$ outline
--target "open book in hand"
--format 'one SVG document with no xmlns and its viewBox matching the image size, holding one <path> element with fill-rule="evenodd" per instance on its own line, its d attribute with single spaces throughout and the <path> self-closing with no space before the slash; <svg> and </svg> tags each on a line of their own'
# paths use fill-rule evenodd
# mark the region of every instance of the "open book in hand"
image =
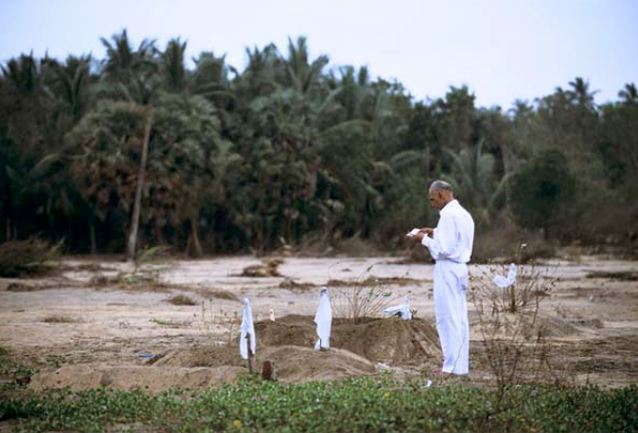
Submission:
<svg viewBox="0 0 638 433">
<path fill-rule="evenodd" d="M 420 231 L 420 229 L 416 228 L 415 228 L 406 234 L 406 236 L 411 238 L 416 236 Z"/>
</svg>

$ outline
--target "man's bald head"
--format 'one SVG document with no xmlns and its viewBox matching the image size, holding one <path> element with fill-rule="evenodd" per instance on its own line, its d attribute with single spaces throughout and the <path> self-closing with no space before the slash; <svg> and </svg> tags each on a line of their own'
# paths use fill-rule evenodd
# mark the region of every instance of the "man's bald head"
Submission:
<svg viewBox="0 0 638 433">
<path fill-rule="evenodd" d="M 432 182 L 429 188 L 429 199 L 432 206 L 438 210 L 442 209 L 445 205 L 454 199 L 453 191 L 452 187 L 449 183 L 442 180 L 436 180 Z"/>
<path fill-rule="evenodd" d="M 441 180 L 436 180 L 431 183 L 431 184 L 428 191 L 439 190 L 454 192 L 452 187 L 448 182 Z"/>
</svg>

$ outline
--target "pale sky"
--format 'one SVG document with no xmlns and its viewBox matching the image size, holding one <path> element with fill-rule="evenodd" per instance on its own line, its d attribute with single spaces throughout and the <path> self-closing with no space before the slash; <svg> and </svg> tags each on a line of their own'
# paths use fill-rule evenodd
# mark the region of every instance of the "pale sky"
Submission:
<svg viewBox="0 0 638 433">
<path fill-rule="evenodd" d="M 591 89 L 600 91 L 595 98 L 598 103 L 616 99 L 618 91 L 628 82 L 638 83 L 638 0 L 357 0 L 327 0 L 315 1 L 293 0 L 105 0 L 0 0 L 0 62 L 30 50 L 40 57 L 46 52 L 57 58 L 88 53 L 102 59 L 105 51 L 99 39 L 127 29 L 135 46 L 144 38 L 156 39 L 161 49 L 172 36 L 188 40 L 187 52 L 190 58 L 205 50 L 226 55 L 229 63 L 242 71 L 246 63 L 245 48 L 275 43 L 286 54 L 288 37 L 307 36 L 312 58 L 324 53 L 330 57 L 332 67 L 348 64 L 368 66 L 372 76 L 399 80 L 417 100 L 442 97 L 450 86 L 468 85 L 480 106 L 500 105 L 507 110 L 517 98 L 529 100 L 552 93 L 557 86 L 565 86 L 578 75 L 589 81 Z"/>
</svg>

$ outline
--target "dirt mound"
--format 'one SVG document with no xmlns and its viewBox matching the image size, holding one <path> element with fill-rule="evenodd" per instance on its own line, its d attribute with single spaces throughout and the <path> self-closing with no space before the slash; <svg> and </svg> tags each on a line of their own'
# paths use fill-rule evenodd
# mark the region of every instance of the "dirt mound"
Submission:
<svg viewBox="0 0 638 433">
<path fill-rule="evenodd" d="M 439 359 L 440 352 L 436 330 L 428 321 L 417 319 L 406 321 L 395 318 L 362 318 L 356 323 L 350 320 L 342 319 L 335 319 L 332 326 L 331 347 L 347 350 L 374 362 L 381 362 L 394 365 L 416 365 L 433 358 Z M 270 321 L 263 321 L 255 324 L 258 345 L 268 347 L 272 346 L 293 345 L 307 347 L 313 347 L 317 337 L 315 331 L 316 327 L 311 316 L 288 315 L 281 318 L 274 322 Z"/>
<path fill-rule="evenodd" d="M 159 357 L 148 363 L 158 367 L 187 367 L 191 368 L 198 367 L 214 367 L 226 365 L 229 366 L 236 366 L 240 367 L 245 366 L 245 362 L 239 356 L 239 350 L 238 346 L 226 346 L 219 347 L 205 346 L 199 346 L 184 348 L 185 347 L 170 350 Z"/>
<path fill-rule="evenodd" d="M 331 349 L 327 351 L 314 351 L 315 325 L 311 316 L 284 316 L 275 322 L 265 321 L 256 323 L 258 348 L 252 364 L 255 372 L 260 372 L 263 362 L 267 360 L 274 363 L 278 380 L 287 383 L 300 383 L 319 380 L 333 380 L 375 374 L 377 361 L 397 366 L 420 365 L 440 356 L 435 329 L 427 322 L 420 319 L 405 321 L 395 318 L 364 318 L 355 323 L 350 320 L 338 319 L 333 321 Z M 216 347 L 201 345 L 173 349 L 150 361 L 147 366 L 108 366 L 101 364 L 87 364 L 63 367 L 54 372 L 35 374 L 30 387 L 37 391 L 47 388 L 69 387 L 76 390 L 106 386 L 121 389 L 142 389 L 155 392 L 174 387 L 190 388 L 211 386 L 234 381 L 242 373 L 247 373 L 247 363 L 239 357 L 238 345 Z"/>
<path fill-rule="evenodd" d="M 106 386 L 124 390 L 141 389 L 151 392 L 158 392 L 172 388 L 201 388 L 224 384 L 236 380 L 238 376 L 246 371 L 244 368 L 231 366 L 187 368 L 183 367 L 167 367 L 163 368 L 132 366 L 122 367 L 88 364 L 65 366 L 53 372 L 41 372 L 34 375 L 31 379 L 29 388 L 35 391 L 68 387 L 73 390 L 83 390 Z"/>
<path fill-rule="evenodd" d="M 291 345 L 284 345 L 258 348 L 253 364 L 255 373 L 261 371 L 262 363 L 266 360 L 274 361 L 278 379 L 283 382 L 290 383 L 300 383 L 317 380 L 332 380 L 356 376 L 375 374 L 376 370 L 374 364 L 362 357 L 348 351 L 339 349 L 318 352 L 311 347 L 303 347 Z M 238 347 L 221 347 L 215 348 L 200 346 L 200 347 L 176 349 L 168 352 L 152 364 L 157 367 L 189 367 L 187 368 L 225 366 L 247 370 L 246 361 L 240 358 Z"/>
<path fill-rule="evenodd" d="M 280 346 L 266 348 L 262 353 L 258 353 L 257 360 L 260 368 L 264 359 L 274 361 L 279 380 L 286 383 L 301 383 L 322 380 L 333 380 L 374 374 L 376 370 L 373 363 L 349 351 L 338 349 L 332 349 L 328 351 L 316 351 L 312 348 L 295 346 Z"/>
</svg>

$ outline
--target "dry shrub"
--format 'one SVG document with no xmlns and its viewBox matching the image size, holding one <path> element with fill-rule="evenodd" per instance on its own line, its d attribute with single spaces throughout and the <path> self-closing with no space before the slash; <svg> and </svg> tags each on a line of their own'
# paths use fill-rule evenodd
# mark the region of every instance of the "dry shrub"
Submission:
<svg viewBox="0 0 638 433">
<path fill-rule="evenodd" d="M 197 303 L 191 298 L 185 295 L 177 295 L 168 299 L 167 302 L 168 302 L 174 305 L 186 306 L 190 306 L 197 305 Z"/>
<path fill-rule="evenodd" d="M 45 241 L 34 238 L 23 241 L 8 241 L 0 244 L 0 276 L 5 277 L 16 277 L 40 273 L 51 270 L 54 266 L 59 257 L 62 244 L 52 245 Z"/>
<path fill-rule="evenodd" d="M 491 313 L 529 313 L 535 311 L 541 299 L 551 294 L 558 280 L 551 275 L 549 268 L 540 268 L 533 263 L 529 265 L 517 267 L 517 275 L 515 283 L 507 288 L 500 288 L 492 281 L 495 275 L 508 275 L 508 266 L 501 264 L 492 264 L 472 276 L 473 287 L 475 294 L 480 295 L 482 299 L 489 300 Z"/>
<path fill-rule="evenodd" d="M 546 338 L 545 325 L 539 318 L 539 310 L 542 300 L 551 293 L 556 281 L 533 266 L 527 267 L 519 267 L 517 281 L 511 288 L 501 289 L 493 283 L 492 279 L 496 274 L 507 275 L 507 267 L 494 265 L 477 276 L 473 274 L 470 294 L 470 298 L 476 309 L 482 341 L 483 349 L 480 354 L 489 371 L 495 376 L 497 388 L 503 393 L 507 387 L 526 382 L 546 381 L 548 377 L 555 381 L 558 377 L 549 361 L 550 345 Z"/>
<path fill-rule="evenodd" d="M 362 318 L 380 316 L 385 308 L 386 308 L 392 303 L 392 292 L 383 286 L 359 286 L 342 287 L 332 291 L 330 300 L 335 317 L 351 319 L 356 323 Z"/>
<path fill-rule="evenodd" d="M 371 276 L 363 280 L 350 281 L 330 279 L 327 283 L 327 286 L 334 287 L 344 287 L 361 286 L 365 287 L 380 286 L 386 287 L 390 285 L 397 285 L 401 286 L 410 285 L 420 285 L 424 281 L 405 277 L 379 277 Z"/>
<path fill-rule="evenodd" d="M 527 263 L 539 258 L 549 258 L 556 256 L 556 242 L 546 240 L 540 231 L 535 232 L 521 229 L 505 216 L 498 216 L 487 230 L 477 229 L 474 244 L 472 259 L 473 263 L 506 262 Z M 521 248 L 522 244 L 526 247 Z"/>
<path fill-rule="evenodd" d="M 233 344 L 238 334 L 241 321 L 241 317 L 235 309 L 232 313 L 227 311 L 221 306 L 215 311 L 212 298 L 201 303 L 201 307 L 200 314 L 195 314 L 195 321 L 200 331 L 209 333 L 216 344 L 227 345 Z"/>
<path fill-rule="evenodd" d="M 361 318 L 380 316 L 385 308 L 386 308 L 393 302 L 397 302 L 397 298 L 393 298 L 393 292 L 384 284 L 377 284 L 369 285 L 364 282 L 369 279 L 354 281 L 347 285 L 339 283 L 336 288 L 331 290 L 330 296 L 330 300 L 335 317 L 350 319 L 357 323 Z M 333 287 L 329 281 L 328 286 Z"/>
</svg>

